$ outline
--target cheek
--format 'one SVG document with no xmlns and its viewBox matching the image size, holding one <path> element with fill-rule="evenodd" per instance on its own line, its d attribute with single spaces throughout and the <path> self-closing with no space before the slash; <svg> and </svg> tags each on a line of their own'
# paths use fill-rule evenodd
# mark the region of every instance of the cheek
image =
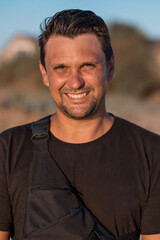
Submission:
<svg viewBox="0 0 160 240">
<path fill-rule="evenodd" d="M 95 91 L 95 95 L 97 95 L 97 98 L 102 98 L 106 95 L 107 89 L 107 84 L 108 86 L 107 82 L 107 78 L 103 75 L 99 75 L 96 80 L 94 85 L 93 86 Z"/>
<path fill-rule="evenodd" d="M 51 94 L 53 98 L 57 96 L 55 95 L 58 95 L 59 90 L 60 86 L 59 82 L 54 80 L 53 78 L 49 78 L 49 88 L 50 94 Z"/>
<path fill-rule="evenodd" d="M 104 72 L 97 72 L 99 73 L 92 74 L 89 76 L 88 77 L 88 81 L 90 84 L 95 90 L 95 91 L 99 91 L 102 92 L 106 90 L 107 86 L 107 78 L 105 74 L 102 73 Z"/>
<path fill-rule="evenodd" d="M 59 90 L 63 87 L 65 83 L 65 79 L 62 77 L 58 76 L 55 74 L 50 74 L 49 77 L 49 86 L 50 90 L 55 91 Z"/>
<path fill-rule="evenodd" d="M 51 76 L 53 77 L 49 79 L 49 90 L 52 97 L 54 101 L 54 102 L 58 104 L 60 102 L 61 102 L 62 99 L 61 90 L 64 86 L 65 84 L 65 82 L 63 78 L 59 78 L 58 76 L 58 78 L 54 76 L 55 77 Z"/>
<path fill-rule="evenodd" d="M 107 72 L 104 70 L 100 72 L 98 76 L 99 85 L 101 85 L 104 90 L 107 88 Z"/>
</svg>

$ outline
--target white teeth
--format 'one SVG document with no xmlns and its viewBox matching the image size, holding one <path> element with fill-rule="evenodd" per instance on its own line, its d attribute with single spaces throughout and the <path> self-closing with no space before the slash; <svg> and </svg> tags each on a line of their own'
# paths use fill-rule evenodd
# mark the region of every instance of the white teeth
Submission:
<svg viewBox="0 0 160 240">
<path fill-rule="evenodd" d="M 66 94 L 70 97 L 76 99 L 82 98 L 86 96 L 87 95 L 87 91 L 86 93 L 78 94 Z"/>
</svg>

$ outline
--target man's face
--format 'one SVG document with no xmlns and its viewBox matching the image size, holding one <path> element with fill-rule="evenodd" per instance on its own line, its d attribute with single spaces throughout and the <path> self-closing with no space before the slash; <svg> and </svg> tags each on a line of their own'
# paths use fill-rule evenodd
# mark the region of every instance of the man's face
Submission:
<svg viewBox="0 0 160 240">
<path fill-rule="evenodd" d="M 94 114 L 102 114 L 105 110 L 105 96 L 107 88 L 107 81 L 113 77 L 114 71 L 114 64 L 113 57 L 107 65 L 105 56 L 100 43 L 95 34 L 82 34 L 72 39 L 61 36 L 54 36 L 50 37 L 45 47 L 45 59 L 46 71 L 40 63 L 40 67 L 43 77 L 44 84 L 49 87 L 52 96 L 55 102 L 57 114 L 64 114 L 71 118 L 78 119 L 82 119 L 90 116 Z"/>
</svg>

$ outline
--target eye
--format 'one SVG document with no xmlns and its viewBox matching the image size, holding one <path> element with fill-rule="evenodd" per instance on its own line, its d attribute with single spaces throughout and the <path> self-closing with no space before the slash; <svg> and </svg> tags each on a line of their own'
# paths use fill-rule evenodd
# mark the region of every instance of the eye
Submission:
<svg viewBox="0 0 160 240">
<path fill-rule="evenodd" d="M 67 66 L 63 65 L 58 65 L 54 67 L 54 70 L 58 72 L 63 72 L 67 70 L 68 69 Z"/>
<path fill-rule="evenodd" d="M 90 63 L 86 63 L 82 65 L 81 68 L 82 71 L 88 71 L 92 70 L 96 67 L 95 64 Z"/>
</svg>

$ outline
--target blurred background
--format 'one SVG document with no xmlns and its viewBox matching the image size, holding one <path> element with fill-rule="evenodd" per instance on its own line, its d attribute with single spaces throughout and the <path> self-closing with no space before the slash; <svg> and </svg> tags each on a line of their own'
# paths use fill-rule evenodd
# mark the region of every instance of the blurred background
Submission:
<svg viewBox="0 0 160 240">
<path fill-rule="evenodd" d="M 112 41 L 112 45 L 115 53 L 116 69 L 116 76 L 109 84 L 108 93 L 106 99 L 107 111 L 131 121 L 160 135 L 160 25 L 160 0 L 136 0 L 132 1 L 124 0 L 120 1 L 116 0 L 102 0 L 98 1 L 90 0 L 47 0 L 43 1 L 35 0 L 29 0 L 25 1 L 19 0 L 0 0 L 0 30 L 1 34 L 0 41 L 0 131 L 13 126 L 23 124 L 39 118 L 54 112 L 55 108 L 54 103 L 50 96 L 47 88 L 43 85 L 38 66 L 39 56 L 39 51 L 37 42 L 37 38 L 40 33 L 39 25 L 47 17 L 52 16 L 58 11 L 71 8 L 78 8 L 86 10 L 91 10 L 104 19 L 109 28 Z"/>
</svg>

